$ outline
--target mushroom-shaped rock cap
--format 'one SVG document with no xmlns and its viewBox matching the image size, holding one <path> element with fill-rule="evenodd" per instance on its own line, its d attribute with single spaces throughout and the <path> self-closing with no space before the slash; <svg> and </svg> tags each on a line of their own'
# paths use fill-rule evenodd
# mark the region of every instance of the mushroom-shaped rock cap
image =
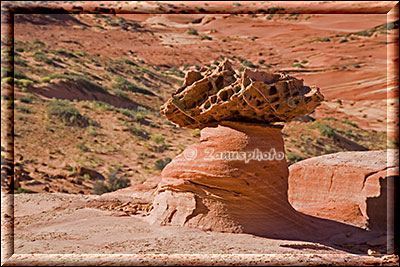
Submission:
<svg viewBox="0 0 400 267">
<path fill-rule="evenodd" d="M 304 86 L 303 81 L 291 76 L 280 73 L 271 73 L 263 71 L 254 71 L 246 68 L 241 76 L 237 75 L 229 61 L 225 60 L 215 70 L 203 69 L 199 71 L 190 71 L 186 73 L 184 83 L 161 108 L 161 112 L 167 119 L 181 127 L 192 128 L 203 128 L 209 126 L 214 126 L 221 121 L 239 121 L 272 124 L 278 122 L 287 122 L 295 118 L 312 112 L 324 98 L 317 87 Z"/>
</svg>

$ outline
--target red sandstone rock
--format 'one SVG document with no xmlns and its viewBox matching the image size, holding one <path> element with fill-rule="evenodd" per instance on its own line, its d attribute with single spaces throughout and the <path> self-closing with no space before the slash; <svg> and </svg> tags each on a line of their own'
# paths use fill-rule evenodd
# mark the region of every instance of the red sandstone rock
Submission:
<svg viewBox="0 0 400 267">
<path fill-rule="evenodd" d="M 289 188 L 288 193 L 290 202 L 296 210 L 311 215 L 329 219 L 365 228 L 376 228 L 385 229 L 387 220 L 387 196 L 391 190 L 389 177 L 393 178 L 399 175 L 398 165 L 389 159 L 398 159 L 398 150 L 391 150 L 387 151 L 344 152 L 307 159 L 294 164 L 289 167 Z"/>
<path fill-rule="evenodd" d="M 153 211 L 148 218 L 149 222 L 164 225 L 192 226 L 206 230 L 229 232 L 242 232 L 273 236 L 282 233 L 288 234 L 299 231 L 300 226 L 310 225 L 306 219 L 292 208 L 288 201 L 287 192 L 287 185 L 288 172 L 287 163 L 283 153 L 284 149 L 280 128 L 247 123 L 222 122 L 220 126 L 213 128 L 206 128 L 201 131 L 201 141 L 189 147 L 169 163 L 162 172 L 157 194 L 153 203 Z M 276 152 L 274 160 L 249 160 L 246 164 L 245 160 L 211 159 L 212 157 L 221 159 L 224 152 L 253 152 L 257 149 L 261 152 Z M 231 153 L 231 158 L 236 155 Z"/>
</svg>

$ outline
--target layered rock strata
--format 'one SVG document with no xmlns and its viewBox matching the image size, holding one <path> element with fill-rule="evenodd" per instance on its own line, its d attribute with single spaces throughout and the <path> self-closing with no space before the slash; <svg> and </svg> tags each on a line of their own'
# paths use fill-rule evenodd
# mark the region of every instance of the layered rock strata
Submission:
<svg viewBox="0 0 400 267">
<path fill-rule="evenodd" d="M 398 150 L 390 150 L 386 151 L 344 152 L 317 157 L 298 162 L 289 167 L 289 201 L 297 210 L 310 215 L 321 217 L 364 228 L 386 230 L 388 223 L 393 225 L 390 208 L 394 200 L 394 180 L 399 178 L 398 163 L 389 160 L 398 159 Z"/>
<path fill-rule="evenodd" d="M 305 218 L 294 210 L 289 203 L 287 194 L 288 182 L 288 171 L 287 164 L 284 154 L 284 145 L 280 127 L 273 127 L 256 124 L 236 122 L 221 122 L 219 126 L 214 128 L 208 127 L 202 130 L 200 142 L 190 146 L 165 167 L 161 175 L 161 180 L 158 185 L 158 191 L 153 203 L 153 210 L 148 218 L 149 222 L 164 225 L 190 226 L 206 230 L 242 233 L 240 232 L 269 235 L 289 234 L 298 231 L 299 227 L 309 224 Z"/>
</svg>

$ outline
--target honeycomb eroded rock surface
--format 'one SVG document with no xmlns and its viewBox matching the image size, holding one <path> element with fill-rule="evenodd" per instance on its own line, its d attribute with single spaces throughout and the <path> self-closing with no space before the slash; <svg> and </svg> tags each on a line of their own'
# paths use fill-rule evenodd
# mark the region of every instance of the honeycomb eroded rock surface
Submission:
<svg viewBox="0 0 400 267">
<path fill-rule="evenodd" d="M 167 119 L 181 127 L 192 128 L 202 128 L 215 125 L 222 121 L 241 121 L 271 124 L 278 122 L 286 122 L 298 117 L 312 112 L 324 98 L 317 87 L 304 85 L 303 80 L 281 73 L 270 73 L 262 71 L 244 70 L 241 76 L 236 73 L 229 61 L 225 60 L 214 70 L 204 68 L 199 71 L 190 71 L 186 73 L 184 83 L 161 108 L 161 112 Z"/>
</svg>

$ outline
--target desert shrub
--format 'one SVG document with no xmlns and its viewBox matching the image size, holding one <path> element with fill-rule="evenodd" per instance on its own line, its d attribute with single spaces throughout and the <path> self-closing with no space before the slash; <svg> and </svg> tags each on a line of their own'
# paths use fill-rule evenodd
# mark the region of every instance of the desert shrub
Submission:
<svg viewBox="0 0 400 267">
<path fill-rule="evenodd" d="M 338 42 L 341 43 L 348 42 L 348 40 L 346 39 L 342 39 Z"/>
<path fill-rule="evenodd" d="M 256 66 L 251 62 L 244 59 L 240 57 L 238 57 L 238 61 L 241 62 L 244 66 L 252 68 L 256 68 L 258 66 Z"/>
<path fill-rule="evenodd" d="M 23 73 L 19 71 L 15 70 L 14 71 L 14 78 L 17 79 L 28 79 L 34 81 L 35 81 L 34 79 L 30 78 Z"/>
<path fill-rule="evenodd" d="M 334 129 L 328 125 L 323 123 L 322 123 L 319 122 L 309 128 L 318 128 L 321 134 L 322 135 L 330 138 L 334 138 L 336 135 L 335 129 Z"/>
<path fill-rule="evenodd" d="M 337 121 L 339 120 L 333 117 L 327 117 L 322 120 L 327 120 L 330 121 L 328 120 Z"/>
<path fill-rule="evenodd" d="M 163 144 L 165 140 L 164 136 L 163 136 L 160 134 L 154 134 L 156 135 L 152 135 L 150 139 L 153 142 L 158 145 Z"/>
<path fill-rule="evenodd" d="M 107 103 L 100 101 L 92 101 L 93 104 L 103 111 L 113 111 L 118 110 L 115 107 Z"/>
<path fill-rule="evenodd" d="M 46 76 L 42 78 L 41 81 L 42 82 L 47 83 L 51 82 L 51 77 L 47 76 Z"/>
<path fill-rule="evenodd" d="M 18 57 L 14 57 L 14 64 L 19 65 L 23 67 L 27 67 L 28 65 L 25 60 L 22 59 Z"/>
<path fill-rule="evenodd" d="M 113 91 L 115 94 L 116 95 L 123 98 L 130 100 L 129 95 L 125 92 L 122 90 L 118 89 L 114 89 Z"/>
<path fill-rule="evenodd" d="M 96 131 L 95 127 L 91 125 L 87 127 L 87 129 L 90 135 L 95 137 L 99 135 Z"/>
<path fill-rule="evenodd" d="M 330 38 L 326 38 L 328 37 L 324 38 L 318 38 L 314 41 L 321 42 L 330 42 L 331 41 Z"/>
<path fill-rule="evenodd" d="M 185 77 L 185 73 L 184 73 L 181 71 L 175 68 L 172 68 L 169 72 L 169 74 L 171 74 L 181 78 L 184 78 Z"/>
<path fill-rule="evenodd" d="M 11 68 L 5 67 L 6 68 L 1 68 L 1 78 L 10 77 L 14 76 L 13 75 L 13 70 Z"/>
<path fill-rule="evenodd" d="M 73 126 L 86 127 L 95 123 L 91 119 L 81 114 L 75 107 L 71 106 L 68 100 L 64 100 L 53 99 L 47 106 L 47 113 L 50 118 L 56 117 L 60 120 L 65 124 L 69 126 Z"/>
<path fill-rule="evenodd" d="M 30 93 L 25 94 L 23 97 L 22 96 L 19 100 L 24 103 L 31 104 L 31 103 L 40 101 L 40 99 L 36 96 Z"/>
<path fill-rule="evenodd" d="M 45 45 L 46 44 L 41 41 L 36 39 L 36 40 L 33 41 L 33 43 L 34 45 L 45 46 Z"/>
<path fill-rule="evenodd" d="M 241 6 L 241 4 L 236 2 L 237 3 L 233 3 L 233 6 Z"/>
<path fill-rule="evenodd" d="M 370 32 L 366 30 L 362 31 L 354 33 L 354 35 L 366 37 L 368 37 L 372 36 L 372 32 Z"/>
<path fill-rule="evenodd" d="M 70 52 L 64 49 L 57 49 L 56 52 L 57 54 L 67 57 L 72 58 L 76 58 L 76 54 L 75 56 L 72 52 Z"/>
<path fill-rule="evenodd" d="M 85 145 L 86 144 L 82 142 L 82 143 L 77 144 L 76 147 L 84 152 L 88 152 L 91 150 Z"/>
<path fill-rule="evenodd" d="M 16 109 L 21 112 L 27 114 L 31 114 L 32 112 L 29 108 L 22 106 L 16 106 Z"/>
<path fill-rule="evenodd" d="M 35 192 L 28 189 L 25 189 L 21 187 L 17 188 L 14 192 L 15 194 L 26 193 L 35 193 Z"/>
<path fill-rule="evenodd" d="M 284 8 L 280 7 L 272 7 L 267 9 L 267 13 L 271 13 L 269 14 L 273 13 L 272 14 L 280 11 L 284 11 Z"/>
<path fill-rule="evenodd" d="M 201 133 L 200 129 L 195 129 L 190 132 L 193 137 L 196 137 L 200 136 L 200 131 Z"/>
<path fill-rule="evenodd" d="M 357 124 L 347 120 L 343 120 L 342 123 L 347 124 L 356 128 L 359 128 Z"/>
<path fill-rule="evenodd" d="M 136 136 L 138 136 L 146 140 L 149 139 L 149 135 L 145 130 L 140 127 L 140 125 L 134 126 L 136 125 L 129 125 L 127 128 L 130 133 Z"/>
<path fill-rule="evenodd" d="M 196 29 L 190 28 L 187 33 L 191 35 L 198 35 L 198 33 Z"/>
<path fill-rule="evenodd" d="M 4 78 L 3 77 L 1 81 L 2 85 L 3 83 L 11 85 L 13 85 L 14 79 L 13 77 L 5 77 Z"/>
<path fill-rule="evenodd" d="M 34 60 L 47 63 L 48 64 L 53 64 L 53 61 L 47 57 L 44 53 L 40 52 L 36 52 L 33 56 Z"/>
<path fill-rule="evenodd" d="M 287 152 L 289 153 L 286 153 L 287 160 L 293 163 L 300 161 L 304 159 L 303 157 L 297 154 L 292 152 Z"/>
<path fill-rule="evenodd" d="M 136 66 L 138 65 L 132 61 L 128 59 L 121 59 L 122 62 L 129 65 Z"/>
<path fill-rule="evenodd" d="M 292 67 L 299 68 L 305 68 L 302 64 L 296 63 L 297 64 L 293 64 Z"/>
<path fill-rule="evenodd" d="M 29 87 L 33 86 L 34 82 L 34 81 L 27 79 L 14 79 L 14 84 L 19 87 Z"/>
<path fill-rule="evenodd" d="M 50 77 L 50 81 L 54 79 L 66 79 L 72 81 L 73 81 L 79 84 L 79 86 L 84 87 L 91 91 L 95 91 L 105 93 L 108 91 L 101 86 L 97 84 L 92 82 L 84 77 L 74 74 L 56 74 L 58 73 L 48 76 Z"/>
<path fill-rule="evenodd" d="M 127 178 L 123 176 L 117 176 L 118 172 L 118 170 L 112 170 L 108 173 L 106 181 L 107 182 L 99 181 L 94 184 L 93 193 L 99 195 L 104 194 L 102 193 L 112 192 L 130 186 L 130 180 Z"/>
<path fill-rule="evenodd" d="M 155 169 L 158 170 L 163 170 L 166 165 L 172 161 L 172 159 L 168 157 L 167 157 L 163 159 L 158 159 L 155 163 Z"/>
<path fill-rule="evenodd" d="M 116 89 L 138 93 L 154 96 L 155 96 L 155 94 L 149 90 L 135 84 L 119 76 L 118 76 L 115 83 L 111 86 L 115 89 Z"/>
<path fill-rule="evenodd" d="M 204 35 L 202 37 L 201 35 L 201 40 L 212 40 L 212 37 Z"/>
</svg>

